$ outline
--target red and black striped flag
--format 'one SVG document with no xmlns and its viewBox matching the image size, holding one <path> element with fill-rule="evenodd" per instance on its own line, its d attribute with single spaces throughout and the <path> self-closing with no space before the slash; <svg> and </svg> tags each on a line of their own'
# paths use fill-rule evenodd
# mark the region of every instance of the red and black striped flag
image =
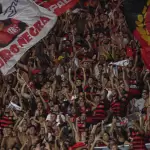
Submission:
<svg viewBox="0 0 150 150">
<path fill-rule="evenodd" d="M 150 69 L 150 0 L 125 0 L 124 3 L 124 12 L 126 19 L 128 25 L 130 29 L 134 35 L 136 39 L 140 42 L 142 49 L 141 53 L 146 66 L 147 66 L 148 69 Z"/>
</svg>

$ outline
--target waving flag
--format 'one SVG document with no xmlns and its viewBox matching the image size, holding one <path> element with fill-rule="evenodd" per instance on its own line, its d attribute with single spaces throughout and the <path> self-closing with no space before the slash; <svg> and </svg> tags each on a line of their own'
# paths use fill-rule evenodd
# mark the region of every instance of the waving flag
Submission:
<svg viewBox="0 0 150 150">
<path fill-rule="evenodd" d="M 141 53 L 146 66 L 147 66 L 148 69 L 150 69 L 150 0 L 125 0 L 124 3 L 124 13 L 126 17 L 126 21 L 127 21 L 129 27 L 136 38 L 140 43 L 142 47 L 142 49 Z"/>
<path fill-rule="evenodd" d="M 75 6 L 79 0 L 51 0 L 47 1 L 41 0 L 35 0 L 36 3 L 41 6 L 45 8 L 59 16 L 60 15 L 67 11 L 69 9 Z"/>
<path fill-rule="evenodd" d="M 12 72 L 12 69 L 17 62 L 26 51 L 38 42 L 47 35 L 51 28 L 55 25 L 57 18 L 55 14 L 51 13 L 47 10 L 37 5 L 32 1 L 28 0 L 1 0 L 0 3 L 0 69 L 4 75 L 6 75 Z"/>
</svg>

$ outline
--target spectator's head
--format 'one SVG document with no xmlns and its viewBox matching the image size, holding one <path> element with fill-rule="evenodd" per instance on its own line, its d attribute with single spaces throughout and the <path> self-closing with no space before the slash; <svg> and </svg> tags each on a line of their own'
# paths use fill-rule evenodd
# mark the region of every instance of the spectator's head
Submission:
<svg viewBox="0 0 150 150">
<path fill-rule="evenodd" d="M 149 98 L 149 94 L 148 90 L 144 89 L 142 92 L 142 98 L 146 100 L 147 100 L 148 96 Z"/>
<path fill-rule="evenodd" d="M 104 141 L 108 142 L 109 140 L 109 134 L 105 132 L 103 135 L 103 137 L 102 137 Z"/>
<path fill-rule="evenodd" d="M 35 135 L 36 133 L 36 127 L 33 125 L 29 127 L 29 134 L 31 135 Z"/>
</svg>

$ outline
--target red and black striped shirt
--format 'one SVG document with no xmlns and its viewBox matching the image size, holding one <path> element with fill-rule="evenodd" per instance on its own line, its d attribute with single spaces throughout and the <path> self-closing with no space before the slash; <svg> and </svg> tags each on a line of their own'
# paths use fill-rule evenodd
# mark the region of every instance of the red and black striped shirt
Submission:
<svg viewBox="0 0 150 150">
<path fill-rule="evenodd" d="M 122 102 L 119 100 L 112 100 L 111 105 L 110 103 L 111 111 L 112 111 L 114 116 L 118 117 L 122 117 L 122 110 L 123 110 L 122 106 Z"/>
<path fill-rule="evenodd" d="M 131 133 L 131 138 L 133 139 L 132 144 L 133 150 L 146 150 L 144 138 L 144 135 L 141 135 L 138 131 L 134 131 L 134 129 Z"/>
<path fill-rule="evenodd" d="M 9 126 L 14 124 L 13 119 L 13 117 L 9 116 L 2 116 L 0 120 L 0 126 L 2 129 L 8 127 L 9 127 Z"/>
<path fill-rule="evenodd" d="M 106 117 L 105 105 L 104 102 L 100 102 L 100 103 L 96 108 L 94 111 L 93 117 L 92 117 L 94 122 L 101 121 L 105 119 Z"/>
</svg>

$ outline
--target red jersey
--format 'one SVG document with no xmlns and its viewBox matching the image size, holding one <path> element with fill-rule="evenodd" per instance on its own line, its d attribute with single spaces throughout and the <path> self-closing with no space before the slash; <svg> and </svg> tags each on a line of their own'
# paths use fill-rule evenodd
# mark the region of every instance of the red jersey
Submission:
<svg viewBox="0 0 150 150">
<path fill-rule="evenodd" d="M 101 102 L 96 108 L 94 111 L 93 117 L 92 117 L 94 122 L 98 122 L 104 120 L 105 119 L 107 114 L 106 113 L 104 102 Z"/>
<path fill-rule="evenodd" d="M 110 105 L 112 113 L 113 111 L 114 116 L 121 117 L 122 117 L 122 108 L 123 110 L 122 106 L 122 102 L 119 100 L 112 100 L 112 101 Z"/>
<path fill-rule="evenodd" d="M 146 150 L 144 138 L 144 135 L 142 135 L 137 131 L 132 131 L 131 134 L 131 138 L 134 140 L 132 142 L 133 150 Z"/>
<path fill-rule="evenodd" d="M 129 83 L 129 94 L 132 95 L 137 95 L 135 94 L 139 95 L 140 94 L 140 90 L 136 80 L 130 80 Z"/>
<path fill-rule="evenodd" d="M 13 119 L 12 117 L 8 116 L 2 116 L 2 118 L 0 120 L 0 126 L 3 130 L 3 128 L 9 127 L 9 125 L 13 125 L 14 124 Z"/>
</svg>

